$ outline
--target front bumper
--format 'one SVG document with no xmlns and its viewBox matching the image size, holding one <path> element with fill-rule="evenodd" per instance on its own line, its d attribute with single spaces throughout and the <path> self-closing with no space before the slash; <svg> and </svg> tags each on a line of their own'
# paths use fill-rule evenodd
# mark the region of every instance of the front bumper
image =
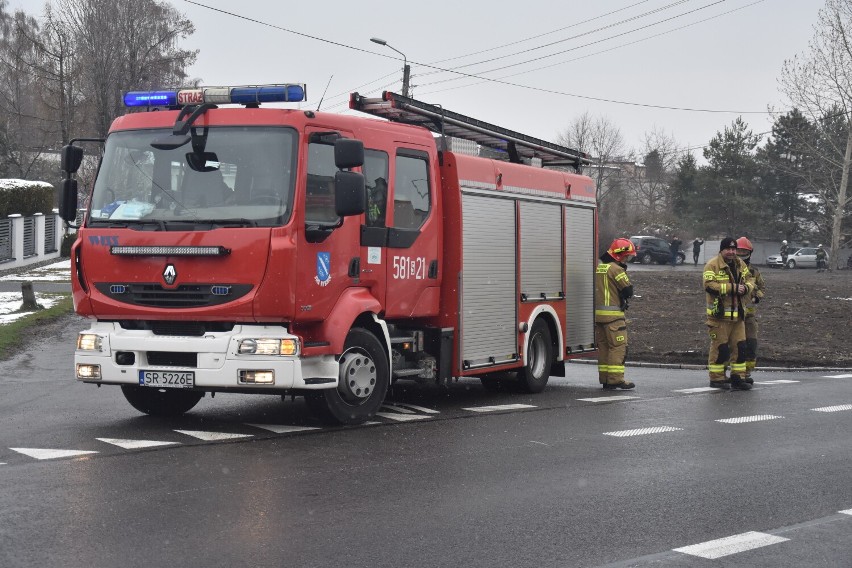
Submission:
<svg viewBox="0 0 852 568">
<path fill-rule="evenodd" d="M 338 364 L 333 355 L 303 358 L 298 355 L 291 356 L 238 354 L 240 340 L 252 338 L 297 339 L 283 327 L 256 325 L 238 325 L 228 332 L 209 332 L 200 337 L 159 336 L 148 330 L 127 330 L 112 322 L 96 322 L 85 333 L 100 336 L 99 350 L 75 350 L 75 370 L 81 365 L 97 365 L 100 370 L 100 379 L 77 376 L 80 381 L 98 384 L 139 384 L 140 371 L 152 370 L 175 372 L 194 372 L 194 389 L 222 391 L 313 389 L 336 388 L 339 370 Z M 195 354 L 196 365 L 192 366 L 170 366 L 150 363 L 148 353 Z M 273 383 L 248 383 L 240 381 L 241 371 L 269 371 L 273 372 Z M 132 353 L 133 364 L 117 364 L 116 353 Z"/>
</svg>

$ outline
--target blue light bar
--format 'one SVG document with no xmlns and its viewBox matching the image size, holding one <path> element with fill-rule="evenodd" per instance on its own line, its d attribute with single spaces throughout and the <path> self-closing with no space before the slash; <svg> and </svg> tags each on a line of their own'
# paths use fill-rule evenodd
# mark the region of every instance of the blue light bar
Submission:
<svg viewBox="0 0 852 568">
<path fill-rule="evenodd" d="M 305 90 L 303 85 L 297 84 L 290 84 L 286 85 L 276 85 L 244 87 L 235 87 L 230 90 L 230 98 L 232 103 L 241 104 L 245 104 L 267 102 L 299 102 L 305 100 Z"/>
<path fill-rule="evenodd" d="M 277 102 L 300 102 L 306 100 L 306 86 L 302 84 L 278 84 L 270 85 L 224 87 L 199 87 L 170 91 L 137 91 L 125 93 L 123 99 L 126 107 L 160 107 L 165 106 L 180 107 L 205 103 L 212 104 L 253 104 Z"/>
<path fill-rule="evenodd" d="M 144 107 L 167 106 L 173 106 L 177 104 L 177 91 L 137 91 L 135 92 L 129 92 L 125 93 L 123 98 L 125 106 L 130 107 Z"/>
</svg>

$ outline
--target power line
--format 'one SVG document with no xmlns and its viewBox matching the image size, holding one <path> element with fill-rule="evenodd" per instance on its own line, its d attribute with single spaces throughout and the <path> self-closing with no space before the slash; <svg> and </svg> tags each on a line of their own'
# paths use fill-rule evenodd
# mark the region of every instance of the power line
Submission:
<svg viewBox="0 0 852 568">
<path fill-rule="evenodd" d="M 434 65 L 412 62 L 426 67 L 457 74 L 469 78 L 479 79 L 490 82 L 534 91 L 587 100 L 645 108 L 653 108 L 663 110 L 675 110 L 691 112 L 741 114 L 765 114 L 765 111 L 749 111 L 718 109 L 705 109 L 648 104 L 601 97 L 597 97 L 538 87 L 491 78 L 449 69 L 443 69 Z M 212 7 L 194 0 L 183 0 L 191 4 L 226 15 L 324 43 L 357 51 L 392 59 L 396 58 L 380 53 L 293 30 L 221 9 Z M 726 0 L 718 0 L 716 3 Z"/>
</svg>

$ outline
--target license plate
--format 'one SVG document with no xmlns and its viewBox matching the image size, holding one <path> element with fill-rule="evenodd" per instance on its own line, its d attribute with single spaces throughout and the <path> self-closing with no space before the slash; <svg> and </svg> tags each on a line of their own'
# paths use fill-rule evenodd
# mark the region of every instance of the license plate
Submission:
<svg viewBox="0 0 852 568">
<path fill-rule="evenodd" d="M 190 388 L 194 387 L 194 372 L 180 372 L 155 370 L 139 370 L 139 385 L 144 386 L 160 388 Z"/>
</svg>

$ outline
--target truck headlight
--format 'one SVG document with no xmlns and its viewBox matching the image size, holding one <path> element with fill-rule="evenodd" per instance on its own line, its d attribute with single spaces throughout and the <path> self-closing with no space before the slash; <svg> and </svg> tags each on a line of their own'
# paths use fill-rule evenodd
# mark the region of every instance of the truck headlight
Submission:
<svg viewBox="0 0 852 568">
<path fill-rule="evenodd" d="M 279 355 L 292 356 L 298 354 L 298 341 L 295 339 L 251 338 L 241 340 L 238 347 L 238 354 L 245 355 Z"/>
<path fill-rule="evenodd" d="M 102 338 L 100 335 L 88 333 L 79 333 L 77 340 L 77 350 L 100 351 L 102 346 Z"/>
</svg>

